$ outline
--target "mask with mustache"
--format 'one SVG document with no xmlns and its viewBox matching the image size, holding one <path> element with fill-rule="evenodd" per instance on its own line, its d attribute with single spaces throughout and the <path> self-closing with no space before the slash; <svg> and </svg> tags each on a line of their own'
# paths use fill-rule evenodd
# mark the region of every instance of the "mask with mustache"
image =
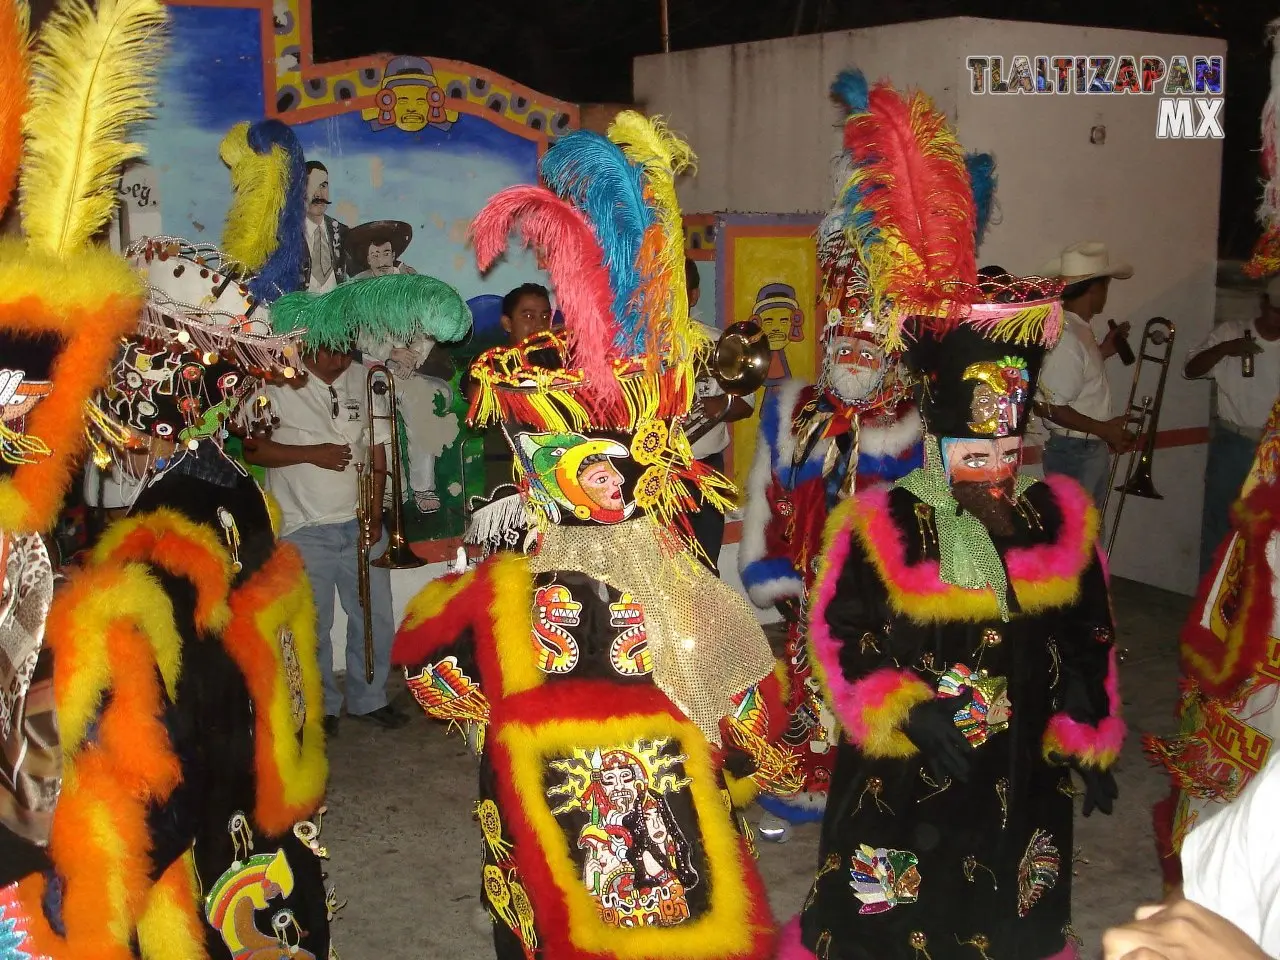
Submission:
<svg viewBox="0 0 1280 960">
<path fill-rule="evenodd" d="M 1010 476 L 994 481 L 957 481 L 951 484 L 952 496 L 962 508 L 972 514 L 994 535 L 1008 537 L 1015 533 L 1014 478 Z"/>
</svg>

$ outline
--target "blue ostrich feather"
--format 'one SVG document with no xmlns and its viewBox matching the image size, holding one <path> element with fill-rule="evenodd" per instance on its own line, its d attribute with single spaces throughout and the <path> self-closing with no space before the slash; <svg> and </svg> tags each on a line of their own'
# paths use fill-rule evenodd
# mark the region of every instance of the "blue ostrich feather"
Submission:
<svg viewBox="0 0 1280 960">
<path fill-rule="evenodd" d="M 965 164 L 970 177 L 977 214 L 976 244 L 981 245 L 990 220 L 997 180 L 995 174 L 995 160 L 992 154 L 974 152 L 965 155 Z"/>
<path fill-rule="evenodd" d="M 618 327 L 613 344 L 625 354 L 638 351 L 645 326 L 636 293 L 642 281 L 637 262 L 645 231 L 653 222 L 653 213 L 643 194 L 644 173 L 641 167 L 630 162 L 618 146 L 603 136 L 588 131 L 575 131 L 561 138 L 543 157 L 539 168 L 543 179 L 556 194 L 574 204 L 586 217 L 602 250 L 613 294 L 613 314 Z"/>
<path fill-rule="evenodd" d="M 864 74 L 859 70 L 851 68 L 840 72 L 831 87 L 831 93 L 847 107 L 850 113 L 859 113 L 866 112 L 868 108 L 868 84 Z"/>
<path fill-rule="evenodd" d="M 268 304 L 283 295 L 301 289 L 302 285 L 304 220 L 306 207 L 306 185 L 305 156 L 301 143 L 288 124 L 272 119 L 252 124 L 248 132 L 248 144 L 256 153 L 267 154 L 277 145 L 286 151 L 289 161 L 289 179 L 287 199 L 276 231 L 277 247 L 248 285 L 250 293 L 258 300 Z"/>
</svg>

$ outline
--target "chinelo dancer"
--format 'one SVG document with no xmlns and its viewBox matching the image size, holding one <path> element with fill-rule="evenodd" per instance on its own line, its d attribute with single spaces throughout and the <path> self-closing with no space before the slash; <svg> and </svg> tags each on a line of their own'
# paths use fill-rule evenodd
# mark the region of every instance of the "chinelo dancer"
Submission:
<svg viewBox="0 0 1280 960">
<path fill-rule="evenodd" d="M 789 823 L 820 820 L 838 740 L 838 726 L 824 703 L 806 653 L 804 610 L 817 568 L 823 527 L 830 511 L 854 491 L 897 480 L 922 464 L 922 430 L 909 376 L 898 352 L 885 351 L 870 303 L 877 280 L 845 234 L 855 212 L 847 204 L 849 182 L 855 172 L 847 152 L 836 163 L 837 200 L 819 228 L 819 315 L 824 317 L 822 372 L 816 385 L 790 379 L 768 393 L 764 401 L 754 462 L 749 476 L 739 556 L 740 574 L 752 600 L 759 607 L 778 606 L 788 624 L 784 662 L 787 678 L 789 725 L 783 741 L 803 759 L 805 788 L 790 798 L 761 794 L 761 836 L 785 841 Z M 985 199 L 979 210 L 979 241 L 994 184 L 991 157 L 973 153 L 965 158 L 977 194 Z M 837 78 L 831 93 L 847 107 L 844 97 L 858 98 L 863 85 L 860 74 L 846 73 Z"/>
<path fill-rule="evenodd" d="M 774 923 L 745 837 L 731 807 L 744 781 L 796 790 L 795 758 L 769 745 L 779 712 L 771 651 L 748 603 L 698 562 L 684 515 L 696 499 L 726 505 L 730 483 L 695 461 L 680 425 L 692 405 L 695 363 L 709 344 L 693 332 L 684 287 L 683 240 L 673 178 L 693 161 L 689 148 L 657 123 L 631 111 L 620 113 L 605 137 L 583 132 L 563 137 L 541 161 L 546 188 L 519 185 L 492 197 L 471 227 L 479 264 L 486 269 L 505 251 L 512 228 L 546 253 L 566 326 L 481 355 L 475 365 L 474 420 L 500 423 L 516 459 L 522 493 L 538 539 L 531 554 L 495 553 L 475 569 L 433 583 L 411 602 L 393 654 L 406 667 L 411 689 L 430 717 L 471 726 L 481 753 L 478 817 L 484 836 L 483 896 L 494 925 L 495 952 L 501 958 L 769 958 L 774 951 Z"/>
<path fill-rule="evenodd" d="M 882 331 L 887 348 L 906 342 L 907 359 L 924 384 L 925 464 L 892 486 L 861 492 L 836 508 L 828 522 L 810 613 L 810 656 L 843 731 L 823 824 L 818 873 L 800 916 L 784 936 L 783 957 L 878 958 L 1066 957 L 1075 955 L 1070 911 L 1074 770 L 1084 779 L 1084 812 L 1110 811 L 1117 792 L 1110 770 L 1123 740 L 1107 584 L 1096 542 L 1098 516 L 1081 487 L 1060 477 L 1041 484 L 1019 473 L 1022 440 L 1040 365 L 1062 326 L 1055 285 L 1035 278 L 978 283 L 972 239 L 977 210 L 959 145 L 928 97 L 879 84 L 852 105 L 844 140 L 859 171 L 850 186 L 860 217 L 850 237 L 868 262 L 884 262 L 883 297 L 892 298 Z M 927 212 L 914 206 L 921 195 L 930 197 Z"/>
</svg>

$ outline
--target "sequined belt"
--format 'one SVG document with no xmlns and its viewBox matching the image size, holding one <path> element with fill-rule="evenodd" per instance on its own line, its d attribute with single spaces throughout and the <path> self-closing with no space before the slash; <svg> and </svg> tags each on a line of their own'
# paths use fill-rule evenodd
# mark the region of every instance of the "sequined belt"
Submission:
<svg viewBox="0 0 1280 960">
<path fill-rule="evenodd" d="M 757 684 L 772 672 L 774 661 L 770 647 L 751 607 L 741 595 L 710 573 L 686 548 L 679 537 L 645 518 L 624 523 L 592 527 L 551 526 L 542 533 L 536 553 L 529 558 L 532 573 L 576 570 L 630 595 L 642 605 L 648 642 L 654 657 L 653 681 L 714 745 L 720 746 L 720 720 L 732 714 L 731 698 Z"/>
</svg>

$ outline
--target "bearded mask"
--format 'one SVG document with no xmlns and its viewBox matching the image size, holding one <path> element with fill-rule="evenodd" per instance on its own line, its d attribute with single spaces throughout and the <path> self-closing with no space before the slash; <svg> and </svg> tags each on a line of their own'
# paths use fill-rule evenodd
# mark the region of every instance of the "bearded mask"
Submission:
<svg viewBox="0 0 1280 960">
<path fill-rule="evenodd" d="M 841 400 L 851 404 L 868 399 L 878 392 L 885 379 L 888 361 L 882 348 L 869 337 L 861 335 L 855 336 L 836 335 L 831 338 L 827 348 L 823 373 L 824 384 Z"/>
</svg>

